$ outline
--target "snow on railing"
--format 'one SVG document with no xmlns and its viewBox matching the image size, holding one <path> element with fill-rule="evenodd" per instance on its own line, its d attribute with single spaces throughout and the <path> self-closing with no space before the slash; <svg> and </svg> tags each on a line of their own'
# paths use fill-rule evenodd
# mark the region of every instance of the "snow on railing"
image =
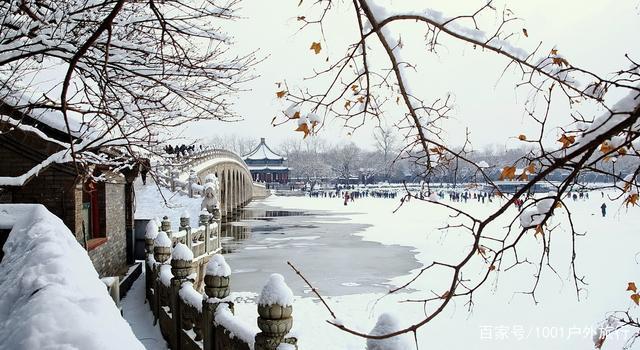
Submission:
<svg viewBox="0 0 640 350">
<path fill-rule="evenodd" d="M 138 341 L 111 298 L 104 283 L 100 280 L 86 251 L 80 245 L 63 222 L 40 204 L 0 204 L 0 228 L 11 230 L 3 249 L 5 254 L 0 265 L 0 334 L 2 348 L 13 349 L 69 348 L 80 349 L 144 349 L 143 345 Z M 74 325 L 71 327 L 61 327 L 61 325 Z"/>
<path fill-rule="evenodd" d="M 261 293 L 260 300 L 264 301 L 257 306 L 258 316 L 257 327 L 246 324 L 234 314 L 234 307 L 229 295 L 230 268 L 222 255 L 218 254 L 209 257 L 206 267 L 198 268 L 198 263 L 185 244 L 177 243 L 169 260 L 164 247 L 147 246 L 148 263 L 151 267 L 147 279 L 147 298 L 155 317 L 160 320 L 159 324 L 172 349 L 254 350 L 298 349 L 296 337 L 286 337 L 293 324 L 292 311 L 292 294 L 281 275 L 273 274 Z M 197 287 L 199 279 L 195 271 L 204 271 L 204 294 L 200 293 Z M 168 284 L 161 280 L 170 274 L 172 276 Z"/>
</svg>

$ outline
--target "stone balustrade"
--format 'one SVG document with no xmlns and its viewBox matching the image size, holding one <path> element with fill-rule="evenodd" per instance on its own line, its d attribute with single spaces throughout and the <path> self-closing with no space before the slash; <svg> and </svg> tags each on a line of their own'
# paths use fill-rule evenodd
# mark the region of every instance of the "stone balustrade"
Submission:
<svg viewBox="0 0 640 350">
<path fill-rule="evenodd" d="M 197 258 L 187 244 L 177 241 L 171 242 L 166 232 L 160 230 L 152 241 L 152 237 L 155 230 L 152 222 L 148 228 L 147 247 L 147 298 L 154 315 L 155 321 L 159 323 L 161 332 L 173 350 L 275 350 L 283 344 L 293 349 L 298 349 L 296 338 L 287 336 L 293 322 L 292 313 L 293 309 L 292 305 L 280 305 L 276 302 L 257 306 L 257 323 L 260 333 L 244 323 L 234 315 L 234 305 L 229 296 L 230 292 L 231 270 L 221 254 L 212 254 L 204 270 L 204 293 L 199 292 L 197 286 Z M 273 275 L 278 277 L 285 289 L 289 290 L 281 276 Z"/>
<path fill-rule="evenodd" d="M 215 198 L 219 201 L 219 206 L 222 216 L 228 217 L 237 214 L 237 210 L 246 204 L 254 198 L 264 198 L 270 194 L 264 187 L 253 183 L 251 172 L 242 158 L 233 152 L 219 149 L 212 149 L 199 152 L 195 152 L 179 161 L 175 161 L 162 164 L 155 164 L 157 182 L 171 189 L 172 192 L 178 192 L 190 197 L 205 196 L 207 188 L 205 179 L 209 176 L 215 176 L 216 188 Z"/>
</svg>

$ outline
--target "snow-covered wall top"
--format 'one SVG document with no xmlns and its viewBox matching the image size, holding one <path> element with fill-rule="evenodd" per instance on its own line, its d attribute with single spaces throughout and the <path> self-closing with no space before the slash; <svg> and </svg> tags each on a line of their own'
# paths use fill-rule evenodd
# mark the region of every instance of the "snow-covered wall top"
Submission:
<svg viewBox="0 0 640 350">
<path fill-rule="evenodd" d="M 59 218 L 50 213 L 41 205 L 17 204 L 0 204 L 0 227 L 13 227 L 3 249 L 5 254 L 0 265 L 0 328 L 1 349 L 31 349 L 54 348 L 77 349 L 144 349 L 143 345 L 137 340 L 128 324 L 120 315 L 104 284 L 100 280 L 86 252 L 76 241 L 73 235 Z"/>
</svg>

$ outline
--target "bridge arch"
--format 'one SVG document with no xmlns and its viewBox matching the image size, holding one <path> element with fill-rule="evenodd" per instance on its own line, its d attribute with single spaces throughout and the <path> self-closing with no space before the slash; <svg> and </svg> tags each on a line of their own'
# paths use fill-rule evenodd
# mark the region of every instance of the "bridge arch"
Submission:
<svg viewBox="0 0 640 350">
<path fill-rule="evenodd" d="M 267 197 L 268 193 L 263 185 L 254 183 L 252 176 L 246 164 L 242 158 L 233 152 L 221 149 L 213 149 L 197 153 L 190 156 L 184 163 L 180 165 L 180 174 L 179 179 L 182 181 L 194 181 L 200 184 L 204 184 L 206 176 L 212 174 L 216 176 L 219 182 L 219 189 L 218 196 L 220 203 L 220 209 L 223 217 L 228 217 L 236 213 L 238 209 L 247 204 L 254 198 L 262 198 Z"/>
</svg>

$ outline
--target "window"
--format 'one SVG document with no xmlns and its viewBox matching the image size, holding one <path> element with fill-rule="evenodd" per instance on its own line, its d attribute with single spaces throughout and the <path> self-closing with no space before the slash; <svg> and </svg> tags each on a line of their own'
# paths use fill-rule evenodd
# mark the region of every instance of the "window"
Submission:
<svg viewBox="0 0 640 350">
<path fill-rule="evenodd" d="M 99 183 L 92 180 L 88 180 L 83 187 L 82 220 L 83 220 L 82 227 L 85 240 L 89 250 L 94 249 L 106 241 L 105 216 L 105 190 L 104 183 Z"/>
</svg>

